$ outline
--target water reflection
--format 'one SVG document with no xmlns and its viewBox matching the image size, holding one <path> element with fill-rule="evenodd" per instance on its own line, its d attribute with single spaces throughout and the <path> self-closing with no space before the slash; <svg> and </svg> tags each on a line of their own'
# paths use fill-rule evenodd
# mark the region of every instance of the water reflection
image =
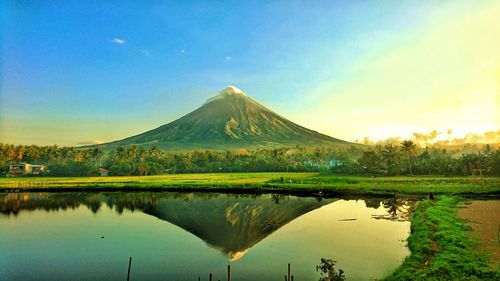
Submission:
<svg viewBox="0 0 500 281">
<path fill-rule="evenodd" d="M 135 267 L 136 280 L 193 280 L 199 274 L 225 267 L 228 259 L 235 261 L 240 280 L 274 280 L 282 274 L 281 266 L 291 261 L 295 266 L 297 280 L 316 280 L 314 268 L 321 257 L 332 257 L 339 260 L 351 280 L 362 280 L 381 277 L 400 263 L 408 253 L 403 242 L 409 232 L 409 222 L 399 223 L 405 220 L 413 202 L 399 198 L 325 198 L 301 197 L 272 194 L 254 195 L 242 194 L 140 192 L 73 192 L 69 193 L 0 193 L 0 243 L 5 246 L 0 254 L 0 280 L 31 280 L 33 276 L 55 277 L 51 280 L 65 280 L 77 271 L 84 280 L 94 280 L 106 275 L 108 280 L 120 280 L 123 259 L 130 256 L 142 264 Z M 48 259 L 59 266 L 47 269 L 44 261 Z"/>
<path fill-rule="evenodd" d="M 144 192 L 128 193 L 116 192 L 88 193 L 73 192 L 69 193 L 12 193 L 0 194 L 0 205 L 1 213 L 5 215 L 16 215 L 20 212 L 41 209 L 48 211 L 75 209 L 82 205 L 86 206 L 96 214 L 103 204 L 121 214 L 123 210 L 140 211 L 176 225 L 200 238 L 210 246 L 217 249 L 233 260 L 241 258 L 247 250 L 283 226 L 304 214 L 336 200 L 328 198 L 324 199 L 308 197 L 293 197 L 276 194 L 253 195 L 243 194 L 196 193 L 166 193 Z M 403 221 L 408 220 L 412 202 L 402 198 L 363 198 L 367 208 L 378 209 L 381 205 L 387 210 L 387 214 L 371 216 L 376 219 L 385 219 Z"/>
<path fill-rule="evenodd" d="M 317 200 L 313 198 L 292 198 L 268 195 L 254 196 L 232 196 L 222 195 L 213 197 L 208 200 L 196 194 L 187 194 L 184 200 L 165 198 L 159 201 L 155 208 L 144 212 L 176 225 L 204 240 L 209 245 L 219 250 L 233 260 L 241 258 L 248 249 L 275 231 L 301 215 L 334 201 L 334 199 Z"/>
<path fill-rule="evenodd" d="M 410 219 L 412 209 L 417 201 L 414 199 L 401 198 L 395 197 L 380 199 L 382 198 L 365 198 L 364 200 L 367 207 L 370 208 L 376 209 L 381 206 L 387 210 L 387 214 L 379 215 L 372 215 L 372 218 L 377 219 L 383 219 L 397 221 L 409 221 Z"/>
<path fill-rule="evenodd" d="M 20 211 L 41 209 L 52 211 L 78 208 L 81 204 L 86 206 L 96 214 L 104 204 L 120 213 L 125 209 L 133 211 L 140 211 L 176 225 L 200 238 L 210 246 L 219 250 L 233 260 L 241 258 L 248 249 L 275 231 L 301 215 L 334 201 L 334 199 L 298 198 L 275 194 L 271 195 L 242 195 L 210 193 L 160 193 L 143 192 L 139 193 L 13 193 L 0 195 L 1 212 L 6 215 L 17 215 Z"/>
</svg>

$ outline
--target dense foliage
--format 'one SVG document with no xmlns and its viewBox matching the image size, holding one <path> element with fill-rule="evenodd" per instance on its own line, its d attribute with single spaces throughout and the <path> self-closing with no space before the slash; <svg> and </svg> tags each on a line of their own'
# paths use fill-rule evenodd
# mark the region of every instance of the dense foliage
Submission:
<svg viewBox="0 0 500 281">
<path fill-rule="evenodd" d="M 133 145 L 119 147 L 106 153 L 99 148 L 77 148 L 71 147 L 0 144 L 0 173 L 6 173 L 10 164 L 20 162 L 47 165 L 50 176 L 91 176 L 98 175 L 98 167 L 107 168 L 111 175 L 145 175 L 173 173 L 238 172 L 272 172 L 291 171 L 301 172 L 318 171 L 326 173 L 358 175 L 500 175 L 500 149 L 495 149 L 488 145 L 481 147 L 466 147 L 461 150 L 452 151 L 430 147 L 420 148 L 411 141 L 404 141 L 400 145 L 388 144 L 365 148 L 353 147 L 340 149 L 323 147 L 313 149 L 300 147 L 231 151 L 198 151 L 175 153 L 162 151 L 153 146 L 148 148 Z"/>
<path fill-rule="evenodd" d="M 398 175 L 402 174 L 407 175 L 465 175 L 500 175 L 500 149 L 494 149 L 489 144 L 481 148 L 466 146 L 461 150 L 450 151 L 445 149 L 429 147 L 423 148 L 418 147 L 410 141 L 403 141 L 400 147 L 393 144 L 387 144 L 384 146 L 376 146 L 365 151 L 355 165 L 360 173 L 375 174 Z"/>
</svg>

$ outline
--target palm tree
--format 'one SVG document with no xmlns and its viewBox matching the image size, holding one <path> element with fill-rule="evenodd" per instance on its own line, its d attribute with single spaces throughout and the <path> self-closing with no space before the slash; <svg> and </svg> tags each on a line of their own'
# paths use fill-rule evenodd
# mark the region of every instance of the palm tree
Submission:
<svg viewBox="0 0 500 281">
<path fill-rule="evenodd" d="M 127 157 L 129 161 L 135 162 L 137 157 L 137 150 L 138 150 L 136 145 L 134 144 L 127 149 L 126 154 L 127 152 Z"/>
<path fill-rule="evenodd" d="M 406 155 L 407 155 L 407 159 L 410 173 L 410 175 L 412 175 L 411 158 L 411 157 L 415 152 L 417 148 L 416 144 L 413 141 L 409 140 L 404 140 L 401 144 L 401 148 Z"/>
<path fill-rule="evenodd" d="M 102 157 L 103 153 L 103 152 L 98 146 L 94 148 L 91 148 L 90 155 L 91 160 L 96 162 L 95 163 L 96 167 L 100 166 L 100 158 Z"/>
<path fill-rule="evenodd" d="M 136 154 L 136 158 L 138 159 L 140 163 L 143 163 L 146 158 L 148 153 L 144 147 L 139 147 L 137 150 Z"/>
<path fill-rule="evenodd" d="M 381 152 L 382 156 L 382 157 L 385 161 L 389 172 L 394 173 L 398 165 L 400 154 L 400 153 L 396 145 L 390 144 L 385 144 Z"/>
<path fill-rule="evenodd" d="M 17 155 L 16 148 L 12 145 L 11 144 L 7 150 L 7 161 L 10 162 L 15 162 L 17 159 Z"/>
<path fill-rule="evenodd" d="M 116 159 L 123 161 L 126 161 L 127 159 L 127 152 L 123 146 L 118 146 L 115 151 L 115 155 Z"/>
<path fill-rule="evenodd" d="M 149 156 L 149 157 L 154 158 L 158 158 L 161 153 L 156 146 L 152 145 L 154 146 L 151 146 L 148 152 Z"/>
</svg>

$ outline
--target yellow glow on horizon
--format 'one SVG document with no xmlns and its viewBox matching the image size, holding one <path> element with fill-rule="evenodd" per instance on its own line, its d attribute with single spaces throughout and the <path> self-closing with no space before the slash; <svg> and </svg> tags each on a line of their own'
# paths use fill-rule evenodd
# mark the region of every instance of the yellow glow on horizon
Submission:
<svg viewBox="0 0 500 281">
<path fill-rule="evenodd" d="M 403 39 L 392 48 L 368 61 L 359 61 L 351 70 L 357 77 L 348 81 L 334 81 L 334 78 L 317 89 L 318 105 L 301 113 L 306 126 L 312 127 L 328 134 L 350 140 L 361 139 L 366 136 L 375 139 L 384 139 L 392 136 L 411 137 L 413 132 L 425 132 L 433 130 L 444 131 L 450 129 L 454 132 L 451 137 L 461 137 L 469 133 L 481 133 L 500 129 L 500 36 L 495 36 L 500 34 L 500 2 L 491 2 L 475 10 L 454 10 L 445 17 L 436 16 L 430 19 L 428 25 L 409 39 Z"/>
</svg>

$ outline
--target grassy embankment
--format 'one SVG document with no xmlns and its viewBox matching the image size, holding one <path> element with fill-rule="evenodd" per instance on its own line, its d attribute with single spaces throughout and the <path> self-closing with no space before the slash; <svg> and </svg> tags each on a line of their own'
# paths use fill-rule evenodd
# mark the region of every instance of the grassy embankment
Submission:
<svg viewBox="0 0 500 281">
<path fill-rule="evenodd" d="M 488 259 L 476 250 L 476 242 L 467 235 L 469 228 L 467 224 L 459 218 L 456 212 L 458 198 L 441 196 L 435 201 L 427 200 L 421 201 L 414 213 L 411 227 L 412 232 L 408 239 L 408 245 L 412 253 L 405 260 L 403 264 L 384 280 L 388 281 L 399 280 L 500 280 L 500 268 L 495 269 L 488 266 Z"/>
<path fill-rule="evenodd" d="M 213 173 L 211 174 L 182 174 L 151 176 L 97 177 L 36 177 L 14 178 L 0 178 L 0 191 L 4 191 L 16 189 L 23 190 L 80 190 L 104 189 L 113 190 L 119 189 L 130 190 L 138 189 L 159 190 L 179 190 L 263 192 L 315 193 L 321 191 L 325 193 L 350 194 L 397 194 L 424 195 L 432 192 L 436 194 L 500 194 L 500 177 L 382 177 L 340 176 L 325 176 L 314 173 Z"/>
</svg>

